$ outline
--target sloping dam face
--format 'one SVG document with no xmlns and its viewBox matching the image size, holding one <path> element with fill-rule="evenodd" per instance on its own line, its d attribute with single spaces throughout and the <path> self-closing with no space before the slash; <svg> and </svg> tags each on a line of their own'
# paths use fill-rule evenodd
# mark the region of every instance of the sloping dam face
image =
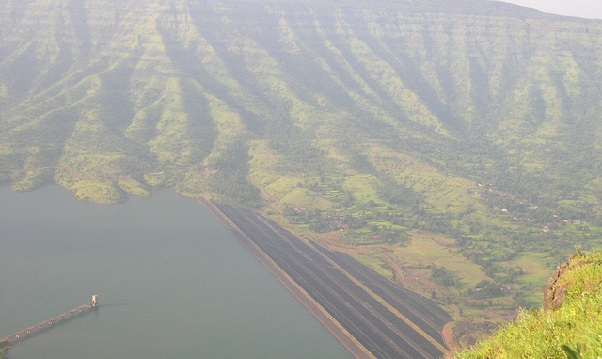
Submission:
<svg viewBox="0 0 602 359">
<path fill-rule="evenodd" d="M 235 228 L 243 241 L 251 241 L 262 253 L 268 257 L 298 285 L 305 290 L 310 299 L 318 303 L 333 319 L 331 325 L 339 325 L 365 349 L 368 354 L 380 358 L 440 358 L 448 348 L 441 334 L 444 325 L 451 320 L 450 316 L 432 301 L 404 288 L 395 285 L 345 254 L 332 252 L 316 244 L 298 238 L 271 221 L 254 212 L 221 204 L 216 206 Z"/>
</svg>

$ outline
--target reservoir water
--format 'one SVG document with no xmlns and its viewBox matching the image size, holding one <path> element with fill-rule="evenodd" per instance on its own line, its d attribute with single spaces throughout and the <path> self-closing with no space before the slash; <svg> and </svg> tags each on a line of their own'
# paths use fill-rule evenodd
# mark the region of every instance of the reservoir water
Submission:
<svg viewBox="0 0 602 359">
<path fill-rule="evenodd" d="M 88 302 L 92 294 L 100 294 L 100 308 L 15 345 L 10 351 L 11 359 L 69 358 L 103 359 L 228 358 L 352 358 L 339 343 L 277 281 L 200 203 L 169 193 L 160 193 L 148 198 L 134 198 L 122 205 L 104 206 L 74 201 L 68 192 L 56 186 L 47 186 L 34 192 L 18 194 L 5 187 L 0 187 L 0 338 Z"/>
</svg>

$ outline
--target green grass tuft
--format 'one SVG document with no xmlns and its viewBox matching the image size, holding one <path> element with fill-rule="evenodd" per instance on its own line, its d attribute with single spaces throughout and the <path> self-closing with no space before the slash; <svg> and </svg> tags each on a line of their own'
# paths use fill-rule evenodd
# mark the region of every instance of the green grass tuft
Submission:
<svg viewBox="0 0 602 359">
<path fill-rule="evenodd" d="M 478 343 L 475 348 L 457 353 L 456 358 L 567 358 L 598 358 L 602 356 L 602 250 L 585 255 L 576 255 L 568 263 L 558 278 L 552 285 L 551 289 L 555 290 L 555 309 L 522 311 L 516 321 L 507 325 L 490 338 Z M 560 296 L 562 302 L 556 302 Z"/>
</svg>

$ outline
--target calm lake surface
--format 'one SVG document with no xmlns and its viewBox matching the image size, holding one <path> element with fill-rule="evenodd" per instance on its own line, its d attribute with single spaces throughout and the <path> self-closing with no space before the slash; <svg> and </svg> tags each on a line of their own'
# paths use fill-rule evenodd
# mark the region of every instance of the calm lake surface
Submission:
<svg viewBox="0 0 602 359">
<path fill-rule="evenodd" d="M 100 308 L 15 345 L 10 351 L 10 359 L 67 358 L 105 359 L 226 358 L 352 358 L 339 343 L 237 241 L 200 203 L 169 193 L 161 193 L 148 198 L 134 198 L 122 205 L 102 206 L 72 200 L 70 193 L 56 186 L 48 186 L 30 193 L 18 194 L 0 186 L 0 338 L 90 301 L 91 294 L 100 294 Z"/>
</svg>

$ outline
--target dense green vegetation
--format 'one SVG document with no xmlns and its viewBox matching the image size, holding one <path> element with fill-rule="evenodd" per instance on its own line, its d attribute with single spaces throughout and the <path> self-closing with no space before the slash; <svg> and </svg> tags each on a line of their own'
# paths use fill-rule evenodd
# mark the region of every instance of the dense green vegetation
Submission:
<svg viewBox="0 0 602 359">
<path fill-rule="evenodd" d="M 578 241 L 586 249 L 602 245 L 602 23 L 548 15 L 490 1 L 342 1 L 126 0 L 117 2 L 106 0 L 4 0 L 0 7 L 0 180 L 23 192 L 53 181 L 71 190 L 77 198 L 102 203 L 119 203 L 131 195 L 148 195 L 156 188 L 170 188 L 188 196 L 205 196 L 258 209 L 283 225 L 336 247 L 348 249 L 373 268 L 449 305 L 458 317 L 494 320 L 521 307 L 537 306 L 548 270 L 558 264 Z"/>
<path fill-rule="evenodd" d="M 522 312 L 516 321 L 504 327 L 492 337 L 481 342 L 473 349 L 458 353 L 456 357 L 463 358 L 600 358 L 602 354 L 602 250 L 588 254 L 578 254 L 572 257 L 566 265 L 562 266 L 550 282 L 547 292 L 545 309 Z"/>
</svg>

